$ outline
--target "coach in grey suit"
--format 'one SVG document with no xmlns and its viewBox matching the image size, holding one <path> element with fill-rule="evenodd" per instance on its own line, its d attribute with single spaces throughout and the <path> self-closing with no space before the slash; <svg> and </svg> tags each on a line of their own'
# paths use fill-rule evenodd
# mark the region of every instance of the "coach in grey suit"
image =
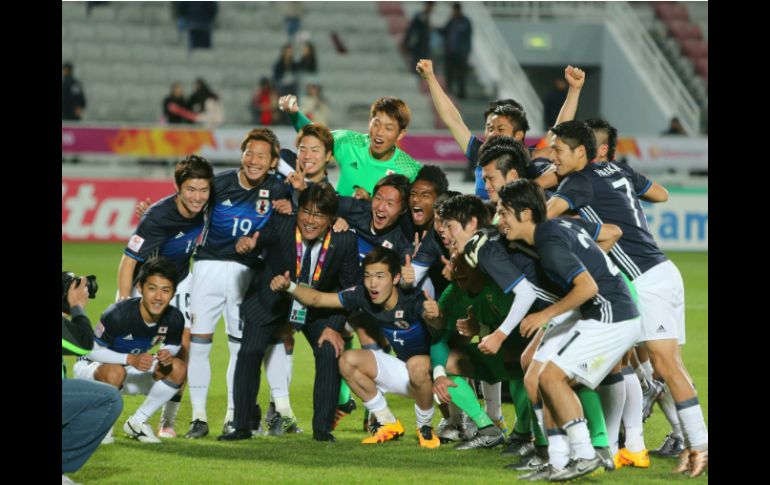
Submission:
<svg viewBox="0 0 770 485">
<path fill-rule="evenodd" d="M 260 372 L 266 349 L 275 336 L 286 331 L 287 322 L 304 333 L 314 353 L 316 371 L 313 398 L 313 438 L 319 441 L 335 441 L 331 429 L 336 410 L 340 384 L 338 357 L 344 350 L 341 335 L 346 319 L 345 311 L 299 307 L 284 293 L 270 291 L 269 283 L 276 274 L 288 274 L 293 282 L 307 284 L 320 291 L 333 292 L 355 285 L 363 279 L 358 259 L 357 237 L 351 232 L 333 232 L 331 228 L 338 206 L 337 194 L 329 184 L 321 183 L 310 186 L 301 193 L 297 216 L 274 215 L 256 239 L 244 237 L 238 244 L 239 252 L 249 251 L 253 255 L 262 254 L 262 261 L 255 261 L 255 273 L 240 308 L 243 327 L 243 335 L 234 377 L 234 431 L 220 436 L 220 440 L 237 440 L 251 438 L 251 420 L 260 382 Z"/>
</svg>

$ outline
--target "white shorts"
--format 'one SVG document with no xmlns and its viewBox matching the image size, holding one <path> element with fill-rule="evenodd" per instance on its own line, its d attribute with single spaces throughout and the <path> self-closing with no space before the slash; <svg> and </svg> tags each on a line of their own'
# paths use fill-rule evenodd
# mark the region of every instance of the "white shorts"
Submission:
<svg viewBox="0 0 770 485">
<path fill-rule="evenodd" d="M 403 396 L 412 397 L 409 377 L 406 363 L 392 355 L 388 354 L 381 350 L 369 350 L 373 353 L 377 366 L 377 375 L 375 379 L 376 387 L 383 393 L 391 393 Z"/>
<path fill-rule="evenodd" d="M 192 276 L 193 274 L 189 273 L 177 286 L 176 292 L 170 303 L 173 306 L 179 309 L 182 313 L 185 319 L 185 328 L 191 328 L 190 308 Z"/>
<path fill-rule="evenodd" d="M 121 393 L 125 395 L 144 395 L 148 394 L 155 381 L 153 377 L 155 368 L 158 360 L 154 361 L 150 370 L 146 371 L 140 371 L 134 367 L 129 365 L 125 365 L 126 377 Z M 85 360 L 78 360 L 73 367 L 74 378 L 95 381 L 94 375 L 96 371 L 104 363 Z"/>
<path fill-rule="evenodd" d="M 556 317 L 549 322 L 544 333 L 541 341 L 533 357 L 533 360 L 542 363 L 550 359 L 558 350 L 563 339 L 580 319 L 582 315 L 579 310 L 572 310 Z"/>
<path fill-rule="evenodd" d="M 185 319 L 185 328 L 190 328 L 191 324 L 190 315 L 190 289 L 192 278 L 191 273 L 188 273 L 184 280 L 177 285 L 176 292 L 170 303 L 181 311 Z M 130 297 L 133 298 L 142 296 L 140 292 L 135 285 L 131 290 Z M 116 292 L 116 302 L 120 293 Z"/>
<path fill-rule="evenodd" d="M 685 316 L 684 287 L 681 274 L 676 266 L 670 261 L 665 261 L 651 268 L 633 281 L 638 296 L 642 325 L 642 332 L 641 341 L 645 341 L 669 339 L 677 339 L 679 344 L 683 345 L 686 341 L 685 328 Z"/>
<path fill-rule="evenodd" d="M 242 338 L 242 325 L 240 321 L 239 308 L 252 277 L 253 271 L 243 264 L 231 261 L 204 260 L 195 262 L 192 281 L 190 308 L 191 334 L 213 334 L 220 316 L 224 314 L 227 335 L 238 338 Z"/>
<path fill-rule="evenodd" d="M 641 325 L 639 317 L 616 323 L 604 323 L 594 320 L 579 320 L 562 340 L 562 344 L 550 360 L 562 370 L 570 379 L 574 378 L 591 389 L 595 389 L 627 351 L 639 340 L 641 332 Z"/>
</svg>

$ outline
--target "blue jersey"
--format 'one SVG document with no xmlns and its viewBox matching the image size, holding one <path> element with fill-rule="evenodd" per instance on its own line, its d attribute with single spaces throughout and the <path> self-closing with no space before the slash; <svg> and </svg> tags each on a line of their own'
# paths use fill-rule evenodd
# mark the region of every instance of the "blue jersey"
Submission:
<svg viewBox="0 0 770 485">
<path fill-rule="evenodd" d="M 403 264 L 406 254 L 412 255 L 413 245 L 404 233 L 404 227 L 398 222 L 392 227 L 381 232 L 373 232 L 372 227 L 372 206 L 371 201 L 360 200 L 345 196 L 340 196 L 337 215 L 347 221 L 352 231 L 356 233 L 358 240 L 359 256 L 361 260 L 376 246 L 381 246 L 391 249 L 399 255 Z"/>
<path fill-rule="evenodd" d="M 517 285 L 522 281 L 526 279 L 526 276 L 514 261 L 507 249 L 507 244 L 499 239 L 499 236 L 495 236 L 488 241 L 478 252 L 478 266 L 484 274 L 488 276 L 502 289 L 504 293 L 509 293 Z"/>
<path fill-rule="evenodd" d="M 613 162 L 600 162 L 587 165 L 583 170 L 569 174 L 559 186 L 554 196 L 564 199 L 572 210 L 577 210 L 582 218 L 597 223 L 611 223 L 619 226 L 624 233 L 609 254 L 629 278 L 633 280 L 648 270 L 667 259 L 656 243 L 651 234 L 638 197 L 642 196 L 653 183 L 647 178 L 631 170 L 627 165 Z"/>
<path fill-rule="evenodd" d="M 273 201 L 279 199 L 290 199 L 290 193 L 286 184 L 269 173 L 266 178 L 259 186 L 248 190 L 241 185 L 238 177 L 239 169 L 225 171 L 215 176 L 213 186 L 212 202 L 213 207 L 201 245 L 195 255 L 196 260 L 216 260 L 233 261 L 249 264 L 249 255 L 238 255 L 235 249 L 236 242 L 243 236 L 251 236 L 266 224 L 273 212 Z"/>
<path fill-rule="evenodd" d="M 513 263 L 523 272 L 535 291 L 537 297 L 529 312 L 540 311 L 557 302 L 567 294 L 566 289 L 552 281 L 545 270 L 535 249 L 522 241 L 511 241 L 508 246 Z M 583 227 L 595 242 L 601 228 L 601 224 L 595 224 L 579 219 L 567 219 L 578 227 Z"/>
<path fill-rule="evenodd" d="M 153 204 L 142 217 L 124 252 L 128 256 L 138 261 L 134 273 L 135 278 L 142 263 L 153 256 L 162 256 L 168 258 L 176 265 L 180 282 L 186 277 L 189 271 L 189 260 L 195 248 L 197 240 L 204 228 L 204 211 L 191 218 L 185 218 L 179 211 L 176 204 L 176 195 L 170 195 Z"/>
<path fill-rule="evenodd" d="M 94 330 L 95 342 L 102 346 L 119 353 L 136 355 L 146 353 L 157 344 L 180 345 L 185 322 L 183 315 L 177 308 L 169 305 L 159 322 L 151 324 L 145 323 L 140 312 L 141 297 L 137 297 L 121 301 L 108 307 L 102 315 L 99 323 Z"/>
<path fill-rule="evenodd" d="M 478 164 L 478 154 L 483 142 L 474 135 L 472 135 L 465 152 L 466 157 L 475 167 L 475 195 L 484 200 L 490 200 L 486 190 L 483 178 L 482 169 Z M 548 159 L 540 157 L 530 160 L 527 165 L 525 177 L 534 180 L 550 169 L 552 165 Z M 534 151 L 534 147 L 528 147 L 530 153 Z"/>
<path fill-rule="evenodd" d="M 386 311 L 380 305 L 376 305 L 370 300 L 367 290 L 360 284 L 337 293 L 344 308 L 349 311 L 360 310 L 367 316 L 367 322 L 372 323 L 379 328 L 400 360 L 405 361 L 415 355 L 430 355 L 430 334 L 421 319 L 425 298 L 421 291 L 407 292 L 398 287 L 393 288 L 398 292 L 398 300 L 394 309 Z"/>
<path fill-rule="evenodd" d="M 571 289 L 574 277 L 587 270 L 598 286 L 598 293 L 580 307 L 584 319 L 591 319 L 607 323 L 613 323 L 628 320 L 639 316 L 639 312 L 632 298 L 627 285 L 620 275 L 620 271 L 603 251 L 596 244 L 586 230 L 566 218 L 545 221 L 537 225 L 534 236 L 535 246 L 543 267 L 550 278 L 567 292 Z"/>
</svg>

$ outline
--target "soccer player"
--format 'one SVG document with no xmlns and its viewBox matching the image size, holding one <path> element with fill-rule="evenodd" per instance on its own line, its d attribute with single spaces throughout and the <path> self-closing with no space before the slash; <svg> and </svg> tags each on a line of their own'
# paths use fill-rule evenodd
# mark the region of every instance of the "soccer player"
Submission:
<svg viewBox="0 0 770 485">
<path fill-rule="evenodd" d="M 409 239 L 414 241 L 414 253 L 409 263 L 402 268 L 401 286 L 408 289 L 416 282 L 432 295 L 440 295 L 449 283 L 441 274 L 444 266 L 440 259 L 441 255 L 448 257 L 448 253 L 441 245 L 440 237 L 436 231 L 436 218 L 435 211 L 436 201 L 448 191 L 448 182 L 445 174 L 438 166 L 426 165 L 420 171 L 411 186 L 409 192 L 409 208 L 411 216 L 411 231 L 406 235 Z M 424 287 L 421 283 L 426 275 L 430 280 L 430 285 L 426 279 Z M 416 258 L 418 253 L 422 254 L 421 259 Z M 419 248 L 425 246 L 421 253 Z"/>
<path fill-rule="evenodd" d="M 504 321 L 495 331 L 484 337 L 479 345 L 479 349 L 485 353 L 495 354 L 514 328 L 528 312 L 537 299 L 538 292 L 529 278 L 535 274 L 526 275 L 514 258 L 514 253 L 509 252 L 505 244 L 498 239 L 488 237 L 497 231 L 488 232 L 491 218 L 486 206 L 476 195 L 460 195 L 445 201 L 439 209 L 438 213 L 442 219 L 452 242 L 452 249 L 465 253 L 472 267 L 479 266 L 484 274 L 490 277 L 504 293 L 514 292 L 515 298 Z M 516 413 L 517 420 L 504 451 L 506 455 L 518 456 L 528 453 L 532 449 L 531 410 L 523 382 L 520 378 L 509 381 L 509 386 Z M 499 404 L 492 409 L 487 409 L 488 414 L 498 421 L 502 415 Z M 495 390 L 486 388 L 487 396 Z M 485 245 L 481 237 L 490 239 Z M 523 351 L 526 344 L 518 350 Z"/>
<path fill-rule="evenodd" d="M 476 345 L 466 339 L 475 335 L 483 337 L 495 330 L 503 321 L 513 302 L 513 293 L 504 293 L 500 287 L 485 277 L 479 268 L 471 268 L 460 253 L 454 253 L 451 258 L 453 281 L 442 294 L 438 304 L 433 300 L 425 302 L 425 318 L 430 325 L 441 329 L 434 338 L 431 347 L 431 362 L 434 378 L 434 391 L 442 402 L 453 402 L 470 416 L 478 427 L 478 435 L 454 448 L 460 450 L 494 447 L 505 442 L 505 435 L 479 406 L 475 392 L 460 375 L 488 382 L 497 382 L 523 378 L 518 357 L 526 344 L 521 336 L 514 332 L 504 343 L 501 352 L 491 355 L 483 354 Z M 457 343 L 457 337 L 465 339 Z"/>
<path fill-rule="evenodd" d="M 232 385 L 242 329 L 239 322 L 239 307 L 252 275 L 252 271 L 247 264 L 247 256 L 236 253 L 236 243 L 243 236 L 251 236 L 265 225 L 273 213 L 275 201 L 284 199 L 287 205 L 290 194 L 286 184 L 267 172 L 278 164 L 280 144 L 275 134 L 267 128 L 255 128 L 246 135 L 241 145 L 241 168 L 224 171 L 215 176 L 211 216 L 201 244 L 196 252 L 191 295 L 191 338 L 189 372 L 189 390 L 192 407 L 192 422 L 186 438 L 195 439 L 208 435 L 208 419 L 206 411 L 206 400 L 211 377 L 211 370 L 209 358 L 215 327 L 220 315 L 224 314 L 230 359 L 226 376 L 228 391 L 228 408 L 224 423 L 231 421 L 233 412 Z"/>
<path fill-rule="evenodd" d="M 602 460 L 591 445 L 588 429 L 577 397 L 569 384 L 574 379 L 590 388 L 595 388 L 629 348 L 633 346 L 641 334 L 639 312 L 618 269 L 594 242 L 585 230 L 579 230 L 566 219 L 547 221 L 545 199 L 542 188 L 529 180 L 517 180 L 505 186 L 500 193 L 501 217 L 504 223 L 506 237 L 510 240 L 521 240 L 534 247 L 546 272 L 569 292 L 559 302 L 526 317 L 520 324 L 520 331 L 525 335 L 532 333 L 557 316 L 579 307 L 582 317 L 563 338 L 561 348 L 545 365 L 540 375 L 539 386 L 545 404 L 551 413 L 545 417 L 546 426 L 555 425 L 557 429 L 550 428 L 549 434 L 560 434 L 561 430 L 567 433 L 571 450 L 570 459 L 561 470 L 553 462 L 532 474 L 540 474 L 536 478 L 554 481 L 566 481 L 588 474 L 602 466 Z"/>
<path fill-rule="evenodd" d="M 185 326 L 182 341 L 182 347 L 177 357 L 188 363 L 191 325 L 189 307 L 191 278 L 189 274 L 189 261 L 204 227 L 204 214 L 209 199 L 214 172 L 212 167 L 206 159 L 195 155 L 191 155 L 175 165 L 175 181 L 177 192 L 158 201 L 145 212 L 129 241 L 120 262 L 118 273 L 118 302 L 139 294 L 134 282 L 143 263 L 152 256 L 164 256 L 175 264 L 180 281 L 171 304 L 179 309 L 185 318 Z M 162 438 L 176 438 L 174 424 L 182 394 L 181 388 L 179 393 L 163 406 L 158 434 Z"/>
<path fill-rule="evenodd" d="M 442 121 L 446 124 L 455 140 L 475 171 L 476 195 L 485 200 L 489 198 L 486 191 L 481 170 L 477 163 L 482 141 L 470 132 L 457 109 L 442 88 L 434 74 L 431 60 L 423 59 L 416 65 L 416 70 L 426 81 L 437 112 Z M 523 107 L 513 99 L 501 99 L 491 103 L 484 114 L 487 141 L 494 136 L 512 136 L 523 144 L 529 125 Z M 569 91 L 557 121 L 573 120 L 577 109 L 579 95 L 585 79 L 585 74 L 581 69 L 568 66 L 565 70 L 565 77 L 570 86 Z M 526 177 L 536 179 L 545 188 L 557 185 L 557 180 L 548 161 L 544 150 L 534 150 L 530 157 L 534 160 Z"/>
<path fill-rule="evenodd" d="M 402 174 L 408 177 L 410 181 L 414 179 L 422 165 L 396 146 L 405 136 L 411 117 L 410 109 L 401 99 L 390 97 L 381 97 L 373 103 L 370 110 L 369 133 L 365 134 L 347 130 L 336 130 L 332 132 L 334 139 L 334 157 L 340 168 L 340 176 L 336 189 L 340 196 L 356 196 L 360 198 L 370 198 L 378 181 L 383 177 L 392 173 Z M 295 128 L 299 130 L 310 121 L 298 109 L 295 95 L 285 95 L 279 101 L 279 109 L 287 112 Z"/>
<path fill-rule="evenodd" d="M 382 246 L 376 246 L 363 260 L 364 277 L 363 283 L 337 293 L 326 293 L 297 285 L 289 279 L 288 274 L 275 276 L 270 287 L 275 291 L 286 291 L 303 305 L 321 308 L 333 308 L 363 311 L 370 323 L 380 329 L 395 352 L 395 357 L 380 350 L 360 349 L 345 351 L 340 360 L 340 371 L 351 388 L 363 401 L 365 406 L 376 418 L 378 424 L 372 436 L 362 440 L 363 444 L 374 444 L 396 439 L 404 434 L 404 427 L 388 408 L 383 392 L 389 392 L 414 398 L 417 421 L 417 433 L 421 448 L 436 448 L 441 444 L 431 425 L 434 412 L 430 366 L 428 330 L 422 320 L 424 295 L 416 292 L 408 293 L 399 288 L 400 270 L 399 257 L 395 252 Z"/>
<path fill-rule="evenodd" d="M 639 200 L 665 200 L 668 194 L 662 186 L 633 171 L 625 165 L 611 162 L 589 163 L 596 155 L 596 140 L 592 130 L 584 123 L 570 120 L 554 128 L 552 141 L 554 161 L 560 176 L 565 177 L 554 196 L 548 200 L 548 217 L 555 217 L 568 209 L 577 210 L 583 218 L 596 222 L 609 222 L 621 227 L 624 234 L 609 254 L 633 283 L 638 295 L 642 317 L 642 341 L 650 354 L 654 368 L 663 377 L 676 406 L 687 446 L 680 456 L 680 461 L 674 471 L 680 473 L 687 472 L 693 477 L 702 474 L 708 466 L 708 434 L 697 395 L 681 358 L 679 343 L 684 344 L 684 291 L 682 277 L 675 265 L 660 250 L 649 231 Z M 629 461 L 637 459 L 626 452 L 624 456 Z"/>
<path fill-rule="evenodd" d="M 187 365 L 176 356 L 180 349 L 184 323 L 184 318 L 180 310 L 170 305 L 178 280 L 175 264 L 163 256 L 147 260 L 140 269 L 137 282 L 141 297 L 128 299 L 115 303 L 105 310 L 94 332 L 95 337 L 94 348 L 90 353 L 78 359 L 73 369 L 76 378 L 100 381 L 113 385 L 127 395 L 146 394 L 146 400 L 125 423 L 123 429 L 128 436 L 144 443 L 161 443 L 147 421 L 163 404 L 173 398 L 185 380 Z M 160 349 L 152 355 L 150 350 L 160 343 Z"/>
<path fill-rule="evenodd" d="M 383 246 L 393 250 L 398 254 L 402 261 L 413 254 L 413 248 L 411 240 L 406 236 L 403 225 L 399 223 L 399 218 L 406 214 L 408 201 L 409 180 L 406 176 L 399 174 L 391 174 L 380 179 L 374 187 L 372 201 L 362 200 L 351 197 L 340 197 L 338 214 L 358 236 L 359 246 L 359 255 L 362 260 L 375 246 Z"/>
</svg>

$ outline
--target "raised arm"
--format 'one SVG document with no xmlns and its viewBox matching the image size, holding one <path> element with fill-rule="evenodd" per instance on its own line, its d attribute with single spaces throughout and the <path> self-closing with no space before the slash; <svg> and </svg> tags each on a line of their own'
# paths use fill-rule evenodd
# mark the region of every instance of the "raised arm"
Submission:
<svg viewBox="0 0 770 485">
<path fill-rule="evenodd" d="M 467 150 L 468 144 L 471 138 L 471 132 L 465 124 L 458 110 L 444 91 L 440 85 L 433 71 L 432 60 L 422 59 L 417 64 L 416 69 L 422 78 L 426 80 L 435 107 L 442 121 L 446 124 L 455 140 L 463 153 Z"/>
<path fill-rule="evenodd" d="M 282 275 L 276 275 L 270 283 L 271 290 L 276 291 L 285 291 L 293 296 L 298 301 L 306 306 L 321 308 L 329 308 L 340 309 L 344 308 L 337 293 L 321 292 L 309 287 L 298 285 L 290 280 L 289 272 L 287 271 Z"/>
<path fill-rule="evenodd" d="M 279 109 L 288 114 L 290 120 L 296 131 L 299 131 L 302 127 L 311 123 L 312 121 L 299 111 L 296 95 L 286 95 L 279 98 Z"/>
<path fill-rule="evenodd" d="M 579 96 L 585 81 L 585 72 L 578 68 L 568 65 L 565 69 L 565 79 L 569 85 L 568 93 L 555 122 L 555 126 L 566 121 L 574 120 L 578 105 Z"/>
</svg>

